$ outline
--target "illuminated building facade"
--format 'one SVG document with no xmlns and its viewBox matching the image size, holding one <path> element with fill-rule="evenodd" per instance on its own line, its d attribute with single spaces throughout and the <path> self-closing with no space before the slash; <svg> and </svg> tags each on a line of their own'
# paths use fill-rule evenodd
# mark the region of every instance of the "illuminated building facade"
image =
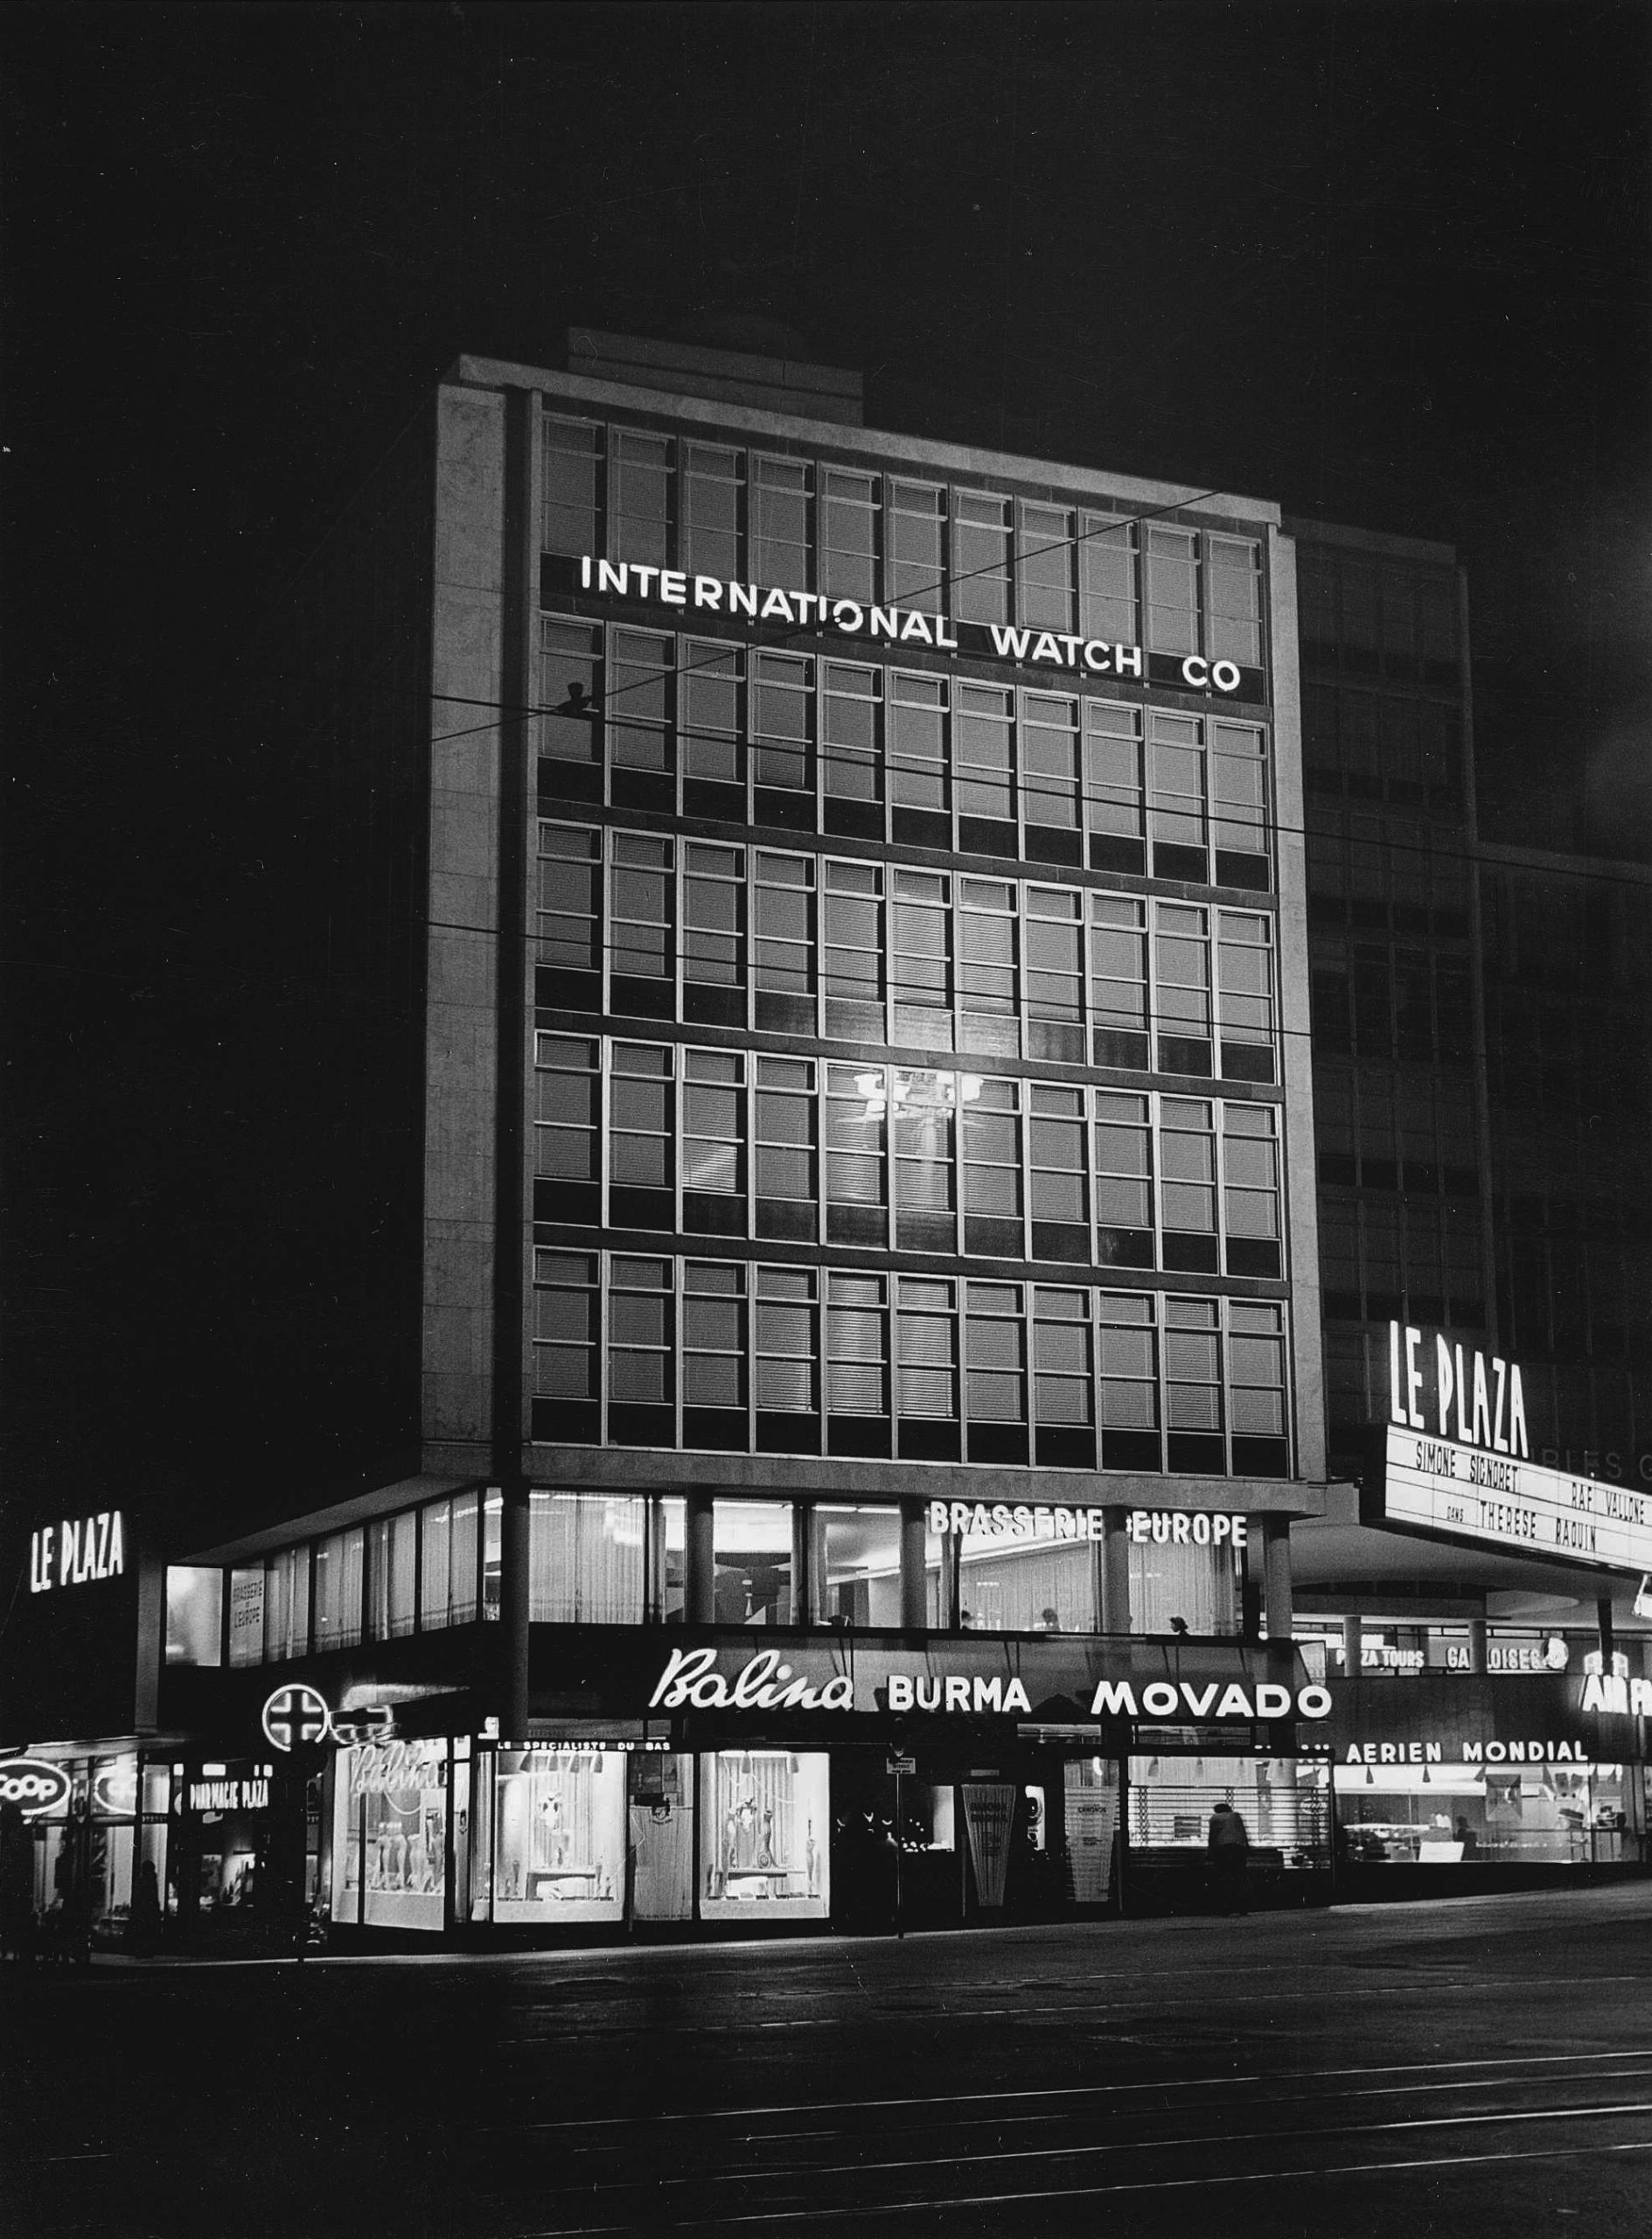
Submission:
<svg viewBox="0 0 1652 2239">
<path fill-rule="evenodd" d="M 311 1122 L 271 1163 L 317 1155 L 305 1387 L 359 1407 L 357 1485 L 316 1479 L 165 1552 L 164 1636 L 151 1571 L 152 1700 L 127 1719 L 29 1726 L 70 1788 L 37 1822 L 94 1857 L 158 1860 L 169 1935 L 205 1940 L 305 1898 L 334 1932 L 536 1939 L 1047 1918 L 1187 1899 L 1218 1798 L 1246 1819 L 1257 1884 L 1282 1902 L 1329 1893 L 1337 1671 L 1293 1607 L 1293 1538 L 1328 1513 L 1319 1235 L 1381 1171 L 1314 1171 L 1310 917 L 1293 542 L 1271 504 L 868 429 L 853 374 L 576 333 L 563 371 L 462 359 L 266 629 L 245 730 L 249 781 L 269 788 L 272 878 L 310 901 L 290 972 L 315 996 L 271 1108 Z M 1461 1115 L 1443 1089 L 1429 1109 L 1434 1187 L 1405 1213 L 1434 1238 L 1441 1299 L 1460 1323 L 1489 1296 L 1482 1196 L 1460 1188 Z M 1446 883 L 1384 923 L 1385 985 L 1405 984 L 1412 939 L 1437 948 L 1428 1027 L 1472 1106 L 1473 1066 L 1447 1051 L 1471 939 Z M 1418 769 L 1384 806 L 1450 820 L 1464 798 L 1429 759 L 1448 727 L 1418 720 Z M 1450 702 L 1462 643 L 1416 595 L 1418 700 Z M 1336 1375 L 1353 1390 L 1345 1313 L 1325 1301 Z M 143 1803 L 99 1833 L 97 1781 Z"/>
</svg>

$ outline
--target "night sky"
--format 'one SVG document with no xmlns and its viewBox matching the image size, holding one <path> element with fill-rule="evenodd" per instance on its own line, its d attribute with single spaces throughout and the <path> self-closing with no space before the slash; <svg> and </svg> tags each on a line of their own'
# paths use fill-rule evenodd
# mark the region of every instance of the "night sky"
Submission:
<svg viewBox="0 0 1652 2239">
<path fill-rule="evenodd" d="M 13 7 L 3 25 L 8 963 L 11 1094 L 10 1446 L 14 1493 L 122 1463 L 158 1486 L 199 1475 L 228 1426 L 197 1387 L 257 1357 L 280 1282 L 224 1338 L 220 1311 L 258 1179 L 232 1173 L 261 1004 L 279 998 L 281 958 L 234 936 L 236 896 L 260 840 L 234 788 L 237 652 L 261 609 L 459 352 L 550 364 L 570 323 L 707 340 L 793 328 L 819 359 L 864 370 L 873 424 L 1277 499 L 1287 510 L 1456 542 L 1469 568 L 1483 824 L 1499 834 L 1651 856 L 1648 272 L 1652 272 L 1648 9 L 1589 5 L 1182 6 L 1144 6 Z"/>
</svg>

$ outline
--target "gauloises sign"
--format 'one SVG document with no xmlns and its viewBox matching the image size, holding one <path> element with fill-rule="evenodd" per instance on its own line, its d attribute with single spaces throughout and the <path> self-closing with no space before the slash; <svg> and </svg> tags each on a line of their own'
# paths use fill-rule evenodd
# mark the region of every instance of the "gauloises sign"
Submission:
<svg viewBox="0 0 1652 2239">
<path fill-rule="evenodd" d="M 1056 671 L 1076 681 L 1143 683 L 1251 703 L 1265 699 L 1264 671 L 1193 653 L 1154 653 L 1136 645 L 1024 627 L 954 622 L 921 610 L 694 575 L 653 565 L 547 555 L 541 561 L 540 605 L 554 604 L 574 592 L 654 605 L 745 625 L 820 632 L 872 645 L 917 646 L 984 660 Z"/>
<path fill-rule="evenodd" d="M 1390 1324 L 1391 1417 L 1381 1435 L 1379 1462 L 1367 1473 L 1362 1496 L 1362 1518 L 1466 1544 L 1593 1567 L 1641 1573 L 1652 1567 L 1652 1494 L 1531 1464 L 1519 1367 L 1427 1331 L 1395 1323 Z"/>
<path fill-rule="evenodd" d="M 1239 1651 L 1145 1650 L 1126 1668 L 1105 1668 L 1085 1652 L 1019 1643 L 1013 1650 L 958 1646 L 918 1655 L 870 1643 L 850 1652 L 798 1645 L 747 1654 L 713 1645 L 671 1650 L 647 1701 L 648 1712 L 882 1712 L 981 1717 L 1049 1715 L 1054 1697 L 1065 1697 L 1070 1715 L 1096 1719 L 1209 1724 L 1327 1719 L 1333 1699 L 1322 1685 L 1286 1685 L 1260 1676 Z"/>
</svg>

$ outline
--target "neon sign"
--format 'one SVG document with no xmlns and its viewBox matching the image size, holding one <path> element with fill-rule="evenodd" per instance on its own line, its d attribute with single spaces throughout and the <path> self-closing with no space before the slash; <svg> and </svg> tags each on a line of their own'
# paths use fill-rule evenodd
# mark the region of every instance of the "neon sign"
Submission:
<svg viewBox="0 0 1652 2239">
<path fill-rule="evenodd" d="M 58 1587 L 123 1575 L 125 1566 L 122 1512 L 111 1510 L 38 1528 L 31 1536 L 30 1591 L 38 1594 Z"/>
<path fill-rule="evenodd" d="M 1101 1508 L 933 1501 L 927 1504 L 928 1530 L 937 1534 L 1016 1540 L 1101 1540 L 1104 1531 L 1105 1510 Z"/>
<path fill-rule="evenodd" d="M 1244 1517 L 1231 1514 L 1137 1510 L 1131 1512 L 1126 1527 L 1130 1538 L 1138 1544 L 1226 1545 L 1241 1550 L 1247 1545 L 1247 1522 Z"/>
<path fill-rule="evenodd" d="M 651 564 L 618 561 L 582 555 L 577 563 L 546 555 L 541 562 L 541 604 L 554 603 L 560 592 L 578 590 L 759 625 L 766 624 L 793 631 L 812 629 L 873 644 L 917 645 L 938 651 L 1063 671 L 1072 676 L 1162 685 L 1175 689 L 1257 701 L 1264 696 L 1262 673 L 1224 659 L 1148 652 L 1140 645 L 1028 627 L 954 621 L 924 610 L 726 580 Z"/>
<path fill-rule="evenodd" d="M 188 1793 L 188 1807 L 192 1811 L 219 1814 L 268 1809 L 269 1799 L 269 1782 L 267 1777 L 255 1777 L 202 1780 L 192 1782 Z"/>
<path fill-rule="evenodd" d="M 17 1805 L 25 1819 L 39 1817 L 66 1803 L 72 1792 L 72 1781 L 60 1767 L 50 1761 L 24 1757 L 0 1763 L 0 1803 Z"/>
<path fill-rule="evenodd" d="M 673 1650 L 649 1700 L 648 1707 L 752 1710 L 798 1709 L 854 1710 L 854 1680 L 847 1674 L 834 1674 L 816 1689 L 805 1677 L 793 1677 L 791 1666 L 782 1662 L 778 1650 L 764 1650 L 749 1659 L 732 1682 L 716 1669 L 716 1649 L 708 1647 L 691 1650 Z"/>
<path fill-rule="evenodd" d="M 1498 1454 L 1527 1458 L 1530 1452 L 1520 1369 L 1495 1355 L 1488 1357 L 1477 1350 L 1467 1356 L 1462 1343 L 1452 1345 L 1436 1331 L 1432 1359 L 1424 1350 L 1424 1330 L 1391 1321 L 1390 1324 L 1390 1421 L 1412 1430 L 1425 1430 L 1432 1412 L 1438 1437 L 1443 1440 L 1454 1436 L 1457 1442 Z"/>
<path fill-rule="evenodd" d="M 1132 1682 L 1100 1681 L 1090 1707 L 1092 1718 L 1105 1715 L 1133 1719 L 1220 1721 L 1230 1719 L 1276 1720 L 1294 1715 L 1307 1720 L 1321 1720 L 1330 1716 L 1333 1698 L 1325 1687 L 1312 1684 L 1293 1691 L 1286 1685 L 1264 1682 L 1249 1690 L 1238 1682 L 1151 1682 L 1138 1692 Z"/>
<path fill-rule="evenodd" d="M 263 1733 L 272 1747 L 287 1754 L 301 1746 L 314 1746 L 326 1741 L 332 1728 L 331 1715 L 326 1701 L 314 1687 L 302 1683 L 285 1685 L 274 1691 L 264 1702 L 261 1721 Z"/>
</svg>

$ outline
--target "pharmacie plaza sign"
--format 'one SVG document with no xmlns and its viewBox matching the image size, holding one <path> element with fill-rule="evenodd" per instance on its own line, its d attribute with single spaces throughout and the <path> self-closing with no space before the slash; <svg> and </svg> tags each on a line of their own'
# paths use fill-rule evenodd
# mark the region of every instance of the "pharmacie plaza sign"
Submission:
<svg viewBox="0 0 1652 2239">
<path fill-rule="evenodd" d="M 1259 1678 L 1230 1657 L 1219 1671 L 1181 1671 L 1196 1659 L 1178 1655 L 1171 1670 L 1157 1654 L 1138 1677 L 1093 1671 L 1088 1657 L 1053 1657 L 1029 1644 L 1012 1668 L 1004 1656 L 933 1653 L 919 1660 L 879 1646 L 842 1652 L 831 1667 L 803 1649 L 764 1650 L 737 1661 L 734 1652 L 714 1646 L 673 1649 L 659 1675 L 646 1705 L 647 1712 L 856 1712 L 1028 1717 L 1052 1693 L 1068 1694 L 1091 1719 L 1208 1724 L 1327 1719 L 1332 1709 L 1332 1695 L 1320 1684 L 1289 1685 Z"/>
<path fill-rule="evenodd" d="M 1362 1520 L 1453 1541 L 1595 1568 L 1641 1573 L 1652 1569 L 1652 1494 L 1531 1463 L 1519 1367 L 1428 1330 L 1390 1323 L 1390 1419 L 1374 1440 L 1377 1450 L 1362 1489 Z"/>
<path fill-rule="evenodd" d="M 1263 670 L 1195 653 L 1154 653 L 1135 645 L 1004 624 L 956 622 L 918 610 L 726 580 L 635 562 L 613 562 L 585 554 L 577 560 L 546 555 L 541 559 L 540 605 L 551 605 L 575 592 L 735 623 L 758 631 L 813 631 L 870 646 L 918 647 L 1022 667 L 1049 669 L 1076 681 L 1143 683 L 1253 703 L 1266 697 Z"/>
</svg>

